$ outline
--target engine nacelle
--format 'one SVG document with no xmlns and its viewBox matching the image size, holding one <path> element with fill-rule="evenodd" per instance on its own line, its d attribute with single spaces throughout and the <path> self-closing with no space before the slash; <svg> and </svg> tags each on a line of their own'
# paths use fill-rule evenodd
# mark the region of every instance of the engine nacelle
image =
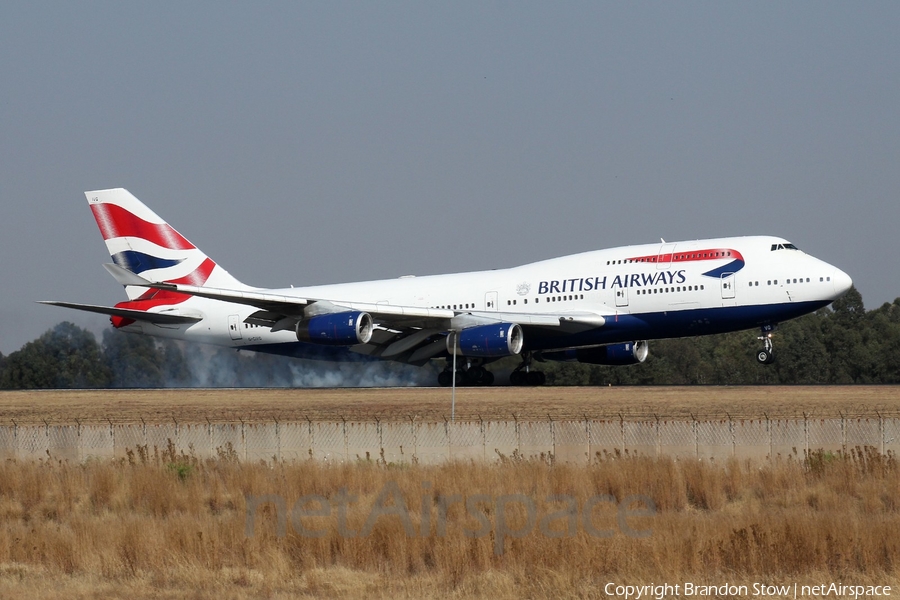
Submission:
<svg viewBox="0 0 900 600">
<path fill-rule="evenodd" d="M 522 329 L 518 324 L 508 323 L 494 323 L 492 324 L 470 327 L 457 332 L 451 332 L 447 339 L 447 350 L 452 354 L 455 348 L 457 355 L 471 357 L 502 357 L 516 355 L 521 352 L 524 341 Z"/>
<path fill-rule="evenodd" d="M 374 327 L 373 321 L 369 313 L 358 311 L 349 311 L 345 312 L 332 313 L 317 315 L 299 322 L 296 327 L 297 340 L 326 345 L 347 346 L 366 343 L 371 339 Z"/>
<path fill-rule="evenodd" d="M 567 361 L 575 361 L 589 364 L 615 366 L 639 364 L 645 361 L 648 355 L 648 343 L 644 341 L 632 342 L 602 346 L 593 348 L 584 348 L 542 353 L 541 357 L 546 360 Z"/>
</svg>

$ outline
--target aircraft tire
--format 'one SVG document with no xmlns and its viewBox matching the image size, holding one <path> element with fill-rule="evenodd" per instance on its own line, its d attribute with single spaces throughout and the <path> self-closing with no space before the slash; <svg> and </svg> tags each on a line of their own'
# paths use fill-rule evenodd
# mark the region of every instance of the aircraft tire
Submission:
<svg viewBox="0 0 900 600">
<path fill-rule="evenodd" d="M 510 375 L 510 384 L 514 386 L 521 386 L 526 384 L 526 380 L 525 373 L 521 371 L 513 371 Z"/>
<path fill-rule="evenodd" d="M 545 380 L 545 376 L 543 372 L 537 371 L 529 371 L 527 375 L 526 381 L 528 386 L 538 386 L 544 384 Z"/>
<path fill-rule="evenodd" d="M 442 371 L 438 376 L 438 382 L 440 386 L 445 387 L 449 387 L 452 382 L 452 377 L 450 371 Z"/>
<path fill-rule="evenodd" d="M 758 351 L 756 355 L 757 361 L 761 364 L 770 364 L 773 362 L 774 358 L 773 354 L 766 350 L 763 349 Z"/>
<path fill-rule="evenodd" d="M 483 378 L 486 371 L 483 367 L 473 367 L 465 371 L 464 381 L 466 385 L 479 385 Z"/>
<path fill-rule="evenodd" d="M 479 381 L 479 384 L 485 386 L 491 386 L 494 382 L 494 376 L 492 372 L 485 369 L 483 369 L 483 373 Z"/>
</svg>

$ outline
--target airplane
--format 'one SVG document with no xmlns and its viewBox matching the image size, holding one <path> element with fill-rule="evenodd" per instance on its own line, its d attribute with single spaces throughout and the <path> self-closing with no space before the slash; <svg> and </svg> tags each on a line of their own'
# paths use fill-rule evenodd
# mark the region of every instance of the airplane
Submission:
<svg viewBox="0 0 900 600">
<path fill-rule="evenodd" d="M 840 269 L 801 251 L 785 239 L 767 236 L 734 237 L 626 246 L 580 253 L 504 269 L 280 289 L 255 288 L 238 281 L 127 190 L 120 188 L 84 192 L 113 262 L 104 266 L 125 289 L 128 299 L 111 307 L 55 301 L 41 303 L 107 315 L 116 330 L 294 357 L 327 360 L 390 360 L 421 366 L 435 360 L 445 362 L 438 384 L 491 385 L 495 375 L 484 366 L 505 357 L 518 356 L 521 362 L 509 376 L 512 385 L 542 385 L 546 376 L 533 363 L 557 359 L 599 365 L 641 364 L 648 357 L 648 340 L 706 335 L 759 328 L 762 347 L 755 352 L 758 362 L 769 365 L 774 359 L 772 335 L 777 324 L 825 307 L 852 288 L 851 278 Z"/>
</svg>

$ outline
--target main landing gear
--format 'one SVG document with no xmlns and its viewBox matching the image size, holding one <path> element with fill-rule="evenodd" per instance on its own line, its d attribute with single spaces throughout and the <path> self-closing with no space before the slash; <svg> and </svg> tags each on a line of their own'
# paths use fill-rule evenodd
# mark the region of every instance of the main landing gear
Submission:
<svg viewBox="0 0 900 600">
<path fill-rule="evenodd" d="M 758 339 L 762 341 L 764 345 L 763 349 L 758 350 L 756 354 L 757 361 L 761 364 L 770 364 L 774 362 L 773 346 L 772 337 L 775 327 L 774 325 L 767 325 L 762 327 L 761 334 Z"/>
<path fill-rule="evenodd" d="M 491 386 L 494 382 L 494 375 L 481 364 L 474 362 L 467 361 L 467 363 L 458 367 L 456 374 L 456 386 Z M 546 378 L 544 372 L 532 370 L 532 358 L 530 353 L 522 353 L 522 363 L 510 373 L 510 384 L 514 386 L 535 386 L 544 385 Z M 440 386 L 447 387 L 453 385 L 452 363 L 448 360 L 447 366 L 438 376 L 438 382 Z"/>
<path fill-rule="evenodd" d="M 546 378 L 543 372 L 531 370 L 532 357 L 530 351 L 522 354 L 523 361 L 510 375 L 510 384 L 514 386 L 537 386 L 544 385 Z"/>
<path fill-rule="evenodd" d="M 494 374 L 480 365 L 472 365 L 457 369 L 456 376 L 456 386 L 488 386 L 492 385 L 494 381 Z M 438 375 L 438 384 L 444 387 L 449 387 L 453 382 L 452 369 L 448 367 Z"/>
</svg>

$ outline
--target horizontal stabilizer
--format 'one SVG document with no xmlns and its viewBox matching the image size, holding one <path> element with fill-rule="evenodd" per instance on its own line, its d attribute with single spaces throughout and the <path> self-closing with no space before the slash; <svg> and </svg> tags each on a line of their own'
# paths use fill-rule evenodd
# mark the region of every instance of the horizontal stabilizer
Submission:
<svg viewBox="0 0 900 600">
<path fill-rule="evenodd" d="M 102 265 L 116 280 L 120 284 L 124 286 L 137 286 L 148 287 L 151 283 L 150 281 L 130 271 L 112 263 L 106 263 Z"/>
<path fill-rule="evenodd" d="M 177 324 L 194 323 L 202 320 L 202 317 L 174 313 L 168 312 L 162 313 L 93 305 L 54 301 L 38 301 L 42 304 L 57 306 L 100 314 L 119 317 L 157 324 Z"/>
</svg>

